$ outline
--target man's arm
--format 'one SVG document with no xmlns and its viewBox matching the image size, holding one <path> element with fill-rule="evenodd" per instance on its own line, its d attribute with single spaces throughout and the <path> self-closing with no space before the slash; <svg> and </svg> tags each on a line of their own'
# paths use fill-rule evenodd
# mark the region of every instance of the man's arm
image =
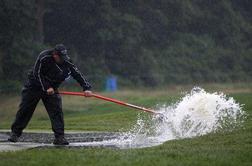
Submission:
<svg viewBox="0 0 252 166">
<path fill-rule="evenodd" d="M 41 58 L 43 59 L 37 59 L 34 69 L 34 73 L 33 73 L 35 77 L 40 83 L 43 91 L 46 91 L 51 87 L 47 80 L 45 78 L 43 73 L 44 71 L 44 67 L 45 69 L 46 63 L 45 58 Z"/>
<path fill-rule="evenodd" d="M 81 85 L 84 91 L 90 90 L 91 88 L 91 87 L 90 83 L 86 80 L 82 74 L 78 69 L 72 62 L 68 61 L 66 62 L 69 64 L 69 68 L 71 72 L 71 76 Z"/>
</svg>

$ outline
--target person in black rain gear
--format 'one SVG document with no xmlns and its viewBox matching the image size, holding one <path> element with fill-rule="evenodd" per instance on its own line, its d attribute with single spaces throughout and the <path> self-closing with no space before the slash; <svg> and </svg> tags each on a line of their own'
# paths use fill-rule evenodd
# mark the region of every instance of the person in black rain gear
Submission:
<svg viewBox="0 0 252 166">
<path fill-rule="evenodd" d="M 53 132 L 54 132 L 55 138 L 53 142 L 56 145 L 69 145 L 68 141 L 64 138 L 64 124 L 62 108 L 62 103 L 61 96 L 57 93 L 57 89 L 64 80 L 71 76 L 80 84 L 83 89 L 84 93 L 86 97 L 90 97 L 92 93 L 90 90 L 91 86 L 71 60 L 68 55 L 66 47 L 62 44 L 57 44 L 55 48 L 42 51 L 39 55 L 32 70 L 28 74 L 28 78 L 22 90 L 21 97 L 21 102 L 14 121 L 11 127 L 11 132 L 10 136 L 8 140 L 12 142 L 17 142 L 19 137 L 21 136 L 23 130 L 27 125 L 30 120 L 37 105 L 41 98 L 43 103 L 50 118 Z"/>
</svg>

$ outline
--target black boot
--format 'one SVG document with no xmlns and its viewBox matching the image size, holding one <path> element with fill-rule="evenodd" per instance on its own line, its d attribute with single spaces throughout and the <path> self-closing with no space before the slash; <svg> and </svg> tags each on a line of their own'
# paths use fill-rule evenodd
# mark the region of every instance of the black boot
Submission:
<svg viewBox="0 0 252 166">
<path fill-rule="evenodd" d="M 8 137 L 8 141 L 13 142 L 18 142 L 18 140 L 19 136 L 17 134 L 13 133 L 11 133 L 9 139 Z"/>
<path fill-rule="evenodd" d="M 69 145 L 69 142 L 63 137 L 65 136 L 60 136 L 56 138 L 55 138 L 53 142 L 54 145 Z"/>
</svg>

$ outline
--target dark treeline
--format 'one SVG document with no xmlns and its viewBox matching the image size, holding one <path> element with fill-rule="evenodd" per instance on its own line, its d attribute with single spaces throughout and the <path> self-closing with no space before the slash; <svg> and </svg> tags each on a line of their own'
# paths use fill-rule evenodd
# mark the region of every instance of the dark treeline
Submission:
<svg viewBox="0 0 252 166">
<path fill-rule="evenodd" d="M 41 49 L 53 46 L 57 43 L 63 43 L 69 48 L 72 57 L 82 71 L 90 78 L 92 83 L 98 86 L 105 77 L 111 74 L 117 76 L 121 85 L 133 85 L 156 86 L 170 84 L 179 84 L 209 82 L 227 82 L 252 81 L 252 0 L 126 0 L 0 0 L 0 70 L 1 86 L 24 80 L 27 71 L 33 64 L 34 60 Z"/>
</svg>

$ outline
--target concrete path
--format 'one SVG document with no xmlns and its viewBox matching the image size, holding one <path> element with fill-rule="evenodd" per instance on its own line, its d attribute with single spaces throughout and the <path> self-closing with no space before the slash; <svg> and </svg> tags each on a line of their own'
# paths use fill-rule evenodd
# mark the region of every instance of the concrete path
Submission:
<svg viewBox="0 0 252 166">
<path fill-rule="evenodd" d="M 52 133 L 46 132 L 24 132 L 22 136 L 20 137 L 19 142 L 15 143 L 8 142 L 7 140 L 9 136 L 10 132 L 6 131 L 0 131 L 0 152 L 13 151 L 28 149 L 35 148 L 48 148 L 63 147 L 61 146 L 55 146 L 52 144 L 54 137 Z M 70 142 L 71 142 L 69 146 L 63 146 L 69 148 L 90 147 L 102 147 L 102 145 L 100 146 L 92 143 L 96 142 L 114 139 L 120 134 L 113 132 L 67 132 L 65 135 L 66 139 Z"/>
<path fill-rule="evenodd" d="M 27 149 L 39 147 L 44 145 L 43 144 L 35 143 L 26 143 L 22 142 L 16 143 L 4 142 L 6 143 L 1 142 L 3 143 L 0 143 L 0 152 L 3 152 L 14 151 Z"/>
</svg>

